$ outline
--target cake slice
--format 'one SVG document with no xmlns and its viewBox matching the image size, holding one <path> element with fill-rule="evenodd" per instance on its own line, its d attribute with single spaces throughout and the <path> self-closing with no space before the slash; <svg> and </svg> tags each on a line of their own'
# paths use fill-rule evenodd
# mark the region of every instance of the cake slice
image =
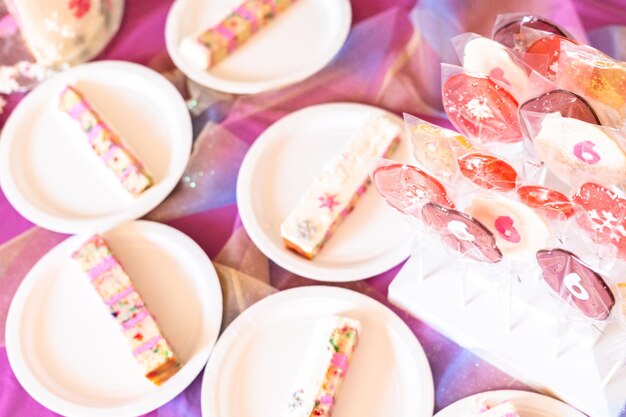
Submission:
<svg viewBox="0 0 626 417">
<path fill-rule="evenodd" d="M 160 385 L 176 373 L 181 368 L 181 364 L 159 329 L 157 324 L 140 296 L 134 288 L 131 280 L 121 265 L 113 255 L 103 237 L 99 235 L 94 235 L 71 256 L 80 266 L 120 327 L 129 344 L 131 350 L 136 359 L 143 369 L 146 377 L 156 385 Z"/>
<path fill-rule="evenodd" d="M 333 316 L 322 319 L 318 322 L 313 335 L 313 340 L 306 354 L 303 358 L 294 389 L 284 417 L 330 417 L 335 403 L 337 393 L 342 383 L 353 354 L 358 343 L 361 330 L 360 324 L 357 320 L 338 316 Z"/>
<path fill-rule="evenodd" d="M 324 245 L 340 222 L 351 212 L 360 196 L 365 192 L 370 182 L 369 174 L 363 162 L 375 157 L 384 158 L 391 154 L 396 148 L 401 136 L 401 126 L 387 116 L 376 116 L 368 119 L 360 130 L 324 168 L 322 174 L 316 178 L 297 205 L 281 225 L 281 235 L 286 247 L 308 259 L 312 259 Z"/>
<path fill-rule="evenodd" d="M 247 41 L 252 35 L 265 26 L 277 16 L 285 11 L 296 0 L 247 0 L 231 13 L 217 25 L 194 35 L 184 38 L 181 44 L 181 53 L 195 65 L 203 69 L 207 69 L 223 60 L 228 55 Z"/>
<path fill-rule="evenodd" d="M 75 87 L 67 86 L 61 93 L 59 105 L 60 109 L 76 121 L 86 135 L 89 144 L 95 153 L 109 170 L 116 176 L 125 189 L 135 196 L 139 195 L 153 184 L 153 180 L 141 163 L 119 136 L 112 131 L 91 105 Z"/>
</svg>

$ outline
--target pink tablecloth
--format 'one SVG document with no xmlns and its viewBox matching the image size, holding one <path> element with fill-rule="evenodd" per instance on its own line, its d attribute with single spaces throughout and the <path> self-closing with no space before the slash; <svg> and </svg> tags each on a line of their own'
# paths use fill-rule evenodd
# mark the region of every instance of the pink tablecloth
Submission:
<svg viewBox="0 0 626 417">
<path fill-rule="evenodd" d="M 618 37 L 623 36 L 626 17 L 620 0 L 597 2 L 592 1 L 504 0 L 493 2 L 477 0 L 422 0 L 414 10 L 414 0 L 352 0 L 354 15 L 353 30 L 347 43 L 338 56 L 326 69 L 311 79 L 292 87 L 254 97 L 219 99 L 194 121 L 198 132 L 206 120 L 218 123 L 218 128 L 200 133 L 192 161 L 186 173 L 191 179 L 208 169 L 218 168 L 212 180 L 203 179 L 195 189 L 182 182 L 172 197 L 148 217 L 165 222 L 186 233 L 199 243 L 210 257 L 215 258 L 233 234 L 249 245 L 241 231 L 234 196 L 234 188 L 238 165 L 247 148 L 264 128 L 285 114 L 308 105 L 328 101 L 355 101 L 376 104 L 397 112 L 428 113 L 436 119 L 439 100 L 437 82 L 439 59 L 452 60 L 448 37 L 464 31 L 486 32 L 496 12 L 529 10 L 540 12 L 563 24 L 583 38 L 586 32 L 596 45 L 622 59 L 626 57 Z M 422 343 L 429 359 L 436 388 L 436 410 L 464 396 L 485 390 L 526 387 L 416 320 L 398 311 Z M 128 60 L 162 69 L 168 65 L 164 53 L 163 29 L 171 0 L 127 0 L 127 10 L 120 32 L 99 58 Z M 0 249 L 0 294 L 11 294 L 29 266 L 63 236 L 36 229 L 16 212 L 0 193 L 0 244 L 8 241 Z M 37 403 L 20 387 L 9 366 L 4 348 L 0 348 L 0 416 L 29 417 L 56 415 Z M 148 416 L 200 416 L 200 376 L 195 382 L 174 400 Z M 388 285 L 398 271 L 399 266 L 381 275 L 363 282 L 344 285 L 385 302 Z M 266 273 L 268 284 L 279 289 L 315 283 L 289 273 L 271 263 Z M 420 31 L 422 42 L 409 47 L 413 30 Z M 13 96 L 2 119 L 2 123 L 21 97 Z M 236 253 L 241 247 L 231 240 L 229 244 Z M 0 296 L 0 309 L 9 303 Z M 0 324 L 4 319 L 0 310 Z"/>
</svg>

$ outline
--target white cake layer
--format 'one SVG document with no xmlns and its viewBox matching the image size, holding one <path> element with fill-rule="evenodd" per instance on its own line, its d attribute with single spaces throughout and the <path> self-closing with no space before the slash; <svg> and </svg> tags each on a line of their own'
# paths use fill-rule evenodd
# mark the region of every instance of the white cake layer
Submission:
<svg viewBox="0 0 626 417">
<path fill-rule="evenodd" d="M 347 143 L 335 157 L 326 164 L 321 175 L 317 177 L 301 199 L 298 205 L 281 225 L 281 236 L 295 244 L 307 253 L 315 253 L 318 246 L 322 244 L 328 232 L 340 216 L 345 215 L 354 196 L 370 177 L 364 162 L 372 158 L 384 156 L 396 138 L 401 135 L 401 126 L 387 116 L 370 117 L 358 133 Z"/>
<path fill-rule="evenodd" d="M 292 395 L 289 399 L 288 405 L 284 417 L 309 417 L 335 351 L 330 341 L 334 329 L 341 328 L 346 325 L 355 329 L 360 333 L 361 326 L 359 321 L 345 317 L 331 316 L 318 321 L 312 336 L 311 342 L 302 360 L 301 365 L 294 380 Z"/>
</svg>

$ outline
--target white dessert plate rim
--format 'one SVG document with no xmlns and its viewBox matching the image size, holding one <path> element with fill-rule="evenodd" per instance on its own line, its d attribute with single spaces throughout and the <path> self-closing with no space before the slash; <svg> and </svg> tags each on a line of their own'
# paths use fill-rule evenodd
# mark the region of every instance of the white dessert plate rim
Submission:
<svg viewBox="0 0 626 417">
<path fill-rule="evenodd" d="M 0 186 L 11 205 L 24 217 L 33 223 L 46 229 L 62 233 L 80 233 L 88 231 L 96 232 L 106 230 L 114 226 L 140 217 L 152 210 L 166 198 L 174 188 L 182 176 L 190 156 L 192 143 L 192 129 L 191 118 L 184 101 L 174 86 L 158 73 L 142 65 L 123 61 L 108 60 L 82 64 L 56 75 L 38 86 L 25 97 L 13 111 L 7 121 L 0 135 Z M 144 83 L 159 94 L 170 109 L 163 117 L 170 118 L 172 123 L 177 126 L 178 133 L 174 139 L 170 139 L 172 147 L 176 146 L 176 151 L 170 160 L 167 175 L 155 185 L 136 198 L 133 202 L 122 210 L 98 215 L 87 213 L 54 213 L 48 208 L 36 204 L 28 198 L 16 178 L 10 162 L 12 155 L 20 149 L 20 132 L 24 123 L 34 124 L 39 115 L 28 112 L 34 106 L 42 106 L 51 99 L 49 93 L 64 84 L 100 72 L 109 74 L 114 73 L 119 77 L 139 75 Z M 99 76 L 99 81 L 106 85 L 106 77 Z"/>
<path fill-rule="evenodd" d="M 187 8 L 191 8 L 200 0 L 176 0 L 169 12 L 165 28 L 165 37 L 167 50 L 175 65 L 189 78 L 202 86 L 227 93 L 240 94 L 255 94 L 287 86 L 307 78 L 320 70 L 330 62 L 339 51 L 346 40 L 349 33 L 352 19 L 352 10 L 349 0 L 334 0 L 335 14 L 341 18 L 341 27 L 337 29 L 332 44 L 327 47 L 314 64 L 287 75 L 268 80 L 256 80 L 240 81 L 212 74 L 210 70 L 204 70 L 196 67 L 181 54 L 178 41 L 179 33 L 187 31 L 181 27 L 180 21 L 182 15 Z"/>
<path fill-rule="evenodd" d="M 558 400 L 548 396 L 528 391 L 516 390 L 496 390 L 476 394 L 466 397 L 455 402 L 446 407 L 434 415 L 434 417 L 457 417 L 464 412 L 470 411 L 470 409 L 477 399 L 484 399 L 488 401 L 501 402 L 511 400 L 520 412 L 521 417 L 525 417 L 524 410 L 539 413 L 545 417 L 585 417 L 584 414 L 570 406 Z"/>
<path fill-rule="evenodd" d="M 372 257 L 363 263 L 340 265 L 335 267 L 319 265 L 315 258 L 310 261 L 296 255 L 282 245 L 278 246 L 272 241 L 264 224 L 264 219 L 259 217 L 254 205 L 252 183 L 257 167 L 264 159 L 272 157 L 269 150 L 285 125 L 297 119 L 302 126 L 308 126 L 307 119 L 319 117 L 319 115 L 349 113 L 356 111 L 363 113 L 384 114 L 402 124 L 402 119 L 383 109 L 365 104 L 345 102 L 337 102 L 315 105 L 298 110 L 282 118 L 266 129 L 251 146 L 242 163 L 237 182 L 237 202 L 240 219 L 251 239 L 260 250 L 274 262 L 286 270 L 310 279 L 328 282 L 346 282 L 370 278 L 386 271 L 407 259 L 411 252 L 412 234 L 408 231 L 406 236 L 399 235 L 383 256 Z M 386 210 L 394 211 L 381 198 L 379 203 Z M 370 185 L 368 192 L 376 193 L 374 187 Z M 280 235 L 280 230 L 270 232 Z M 404 221 L 399 215 L 397 221 Z M 327 249 L 322 247 L 320 254 Z M 392 245 L 396 250 L 391 250 Z"/>
<path fill-rule="evenodd" d="M 115 232 L 123 228 L 122 233 L 132 236 L 151 235 L 168 242 L 166 244 L 188 253 L 197 272 L 187 274 L 184 279 L 203 286 L 207 290 L 198 294 L 198 302 L 203 308 L 203 326 L 212 330 L 206 336 L 205 341 L 172 379 L 144 395 L 129 401 L 122 402 L 118 405 L 107 407 L 78 404 L 51 391 L 40 381 L 31 369 L 34 365 L 29 363 L 24 353 L 20 334 L 23 330 L 22 319 L 28 306 L 30 294 L 50 278 L 50 268 L 54 268 L 62 257 L 66 257 L 92 234 L 75 235 L 61 242 L 40 259 L 28 273 L 20 285 L 11 303 L 7 317 L 6 332 L 6 347 L 9 363 L 17 379 L 25 390 L 38 402 L 50 410 L 63 415 L 72 416 L 107 417 L 113 415 L 121 417 L 134 417 L 153 411 L 171 400 L 186 389 L 203 369 L 217 340 L 222 318 L 222 293 L 217 273 L 207 255 L 193 240 L 182 232 L 169 226 L 151 221 L 140 220 L 123 224 L 105 233 Z M 71 389 L 64 387 L 70 394 Z"/>
<path fill-rule="evenodd" d="M 218 377 L 222 372 L 222 366 L 231 346 L 237 342 L 237 338 L 252 327 L 260 325 L 264 321 L 271 321 L 276 312 L 297 302 L 304 302 L 315 299 L 330 299 L 348 302 L 356 308 L 366 308 L 377 311 L 375 316 L 378 320 L 386 322 L 386 327 L 396 335 L 396 343 L 405 345 L 411 352 L 414 364 L 419 370 L 415 375 L 408 373 L 414 380 L 414 384 L 405 387 L 412 397 L 416 395 L 415 390 L 419 390 L 419 397 L 421 401 L 418 409 L 408 411 L 412 417 L 428 417 L 432 416 L 434 405 L 434 384 L 429 363 L 423 348 L 415 335 L 401 319 L 387 307 L 372 298 L 360 293 L 348 289 L 321 285 L 300 287 L 281 291 L 262 299 L 242 312 L 226 329 L 221 335 L 207 364 L 202 380 L 201 403 L 203 417 L 236 417 L 221 414 L 218 408 L 217 393 Z M 326 312 L 323 307 L 314 313 L 321 318 L 338 313 L 334 311 Z"/>
</svg>

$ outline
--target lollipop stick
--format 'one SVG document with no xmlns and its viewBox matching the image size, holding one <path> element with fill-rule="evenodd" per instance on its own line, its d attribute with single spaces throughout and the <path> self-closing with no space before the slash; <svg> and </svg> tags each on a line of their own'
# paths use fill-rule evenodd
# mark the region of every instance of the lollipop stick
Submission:
<svg viewBox="0 0 626 417">
<path fill-rule="evenodd" d="M 556 328 L 555 333 L 557 338 L 555 346 L 554 354 L 554 358 L 558 359 L 565 350 L 566 349 L 562 349 L 563 345 L 563 339 L 564 339 L 568 329 L 566 318 L 567 312 L 570 307 L 568 302 L 562 302 L 560 308 L 559 316 L 557 322 L 555 326 Z"/>
<path fill-rule="evenodd" d="M 615 376 L 620 369 L 626 364 L 626 357 L 624 357 L 616 362 L 607 373 L 601 383 L 601 388 L 605 388 L 608 384 Z"/>
</svg>

